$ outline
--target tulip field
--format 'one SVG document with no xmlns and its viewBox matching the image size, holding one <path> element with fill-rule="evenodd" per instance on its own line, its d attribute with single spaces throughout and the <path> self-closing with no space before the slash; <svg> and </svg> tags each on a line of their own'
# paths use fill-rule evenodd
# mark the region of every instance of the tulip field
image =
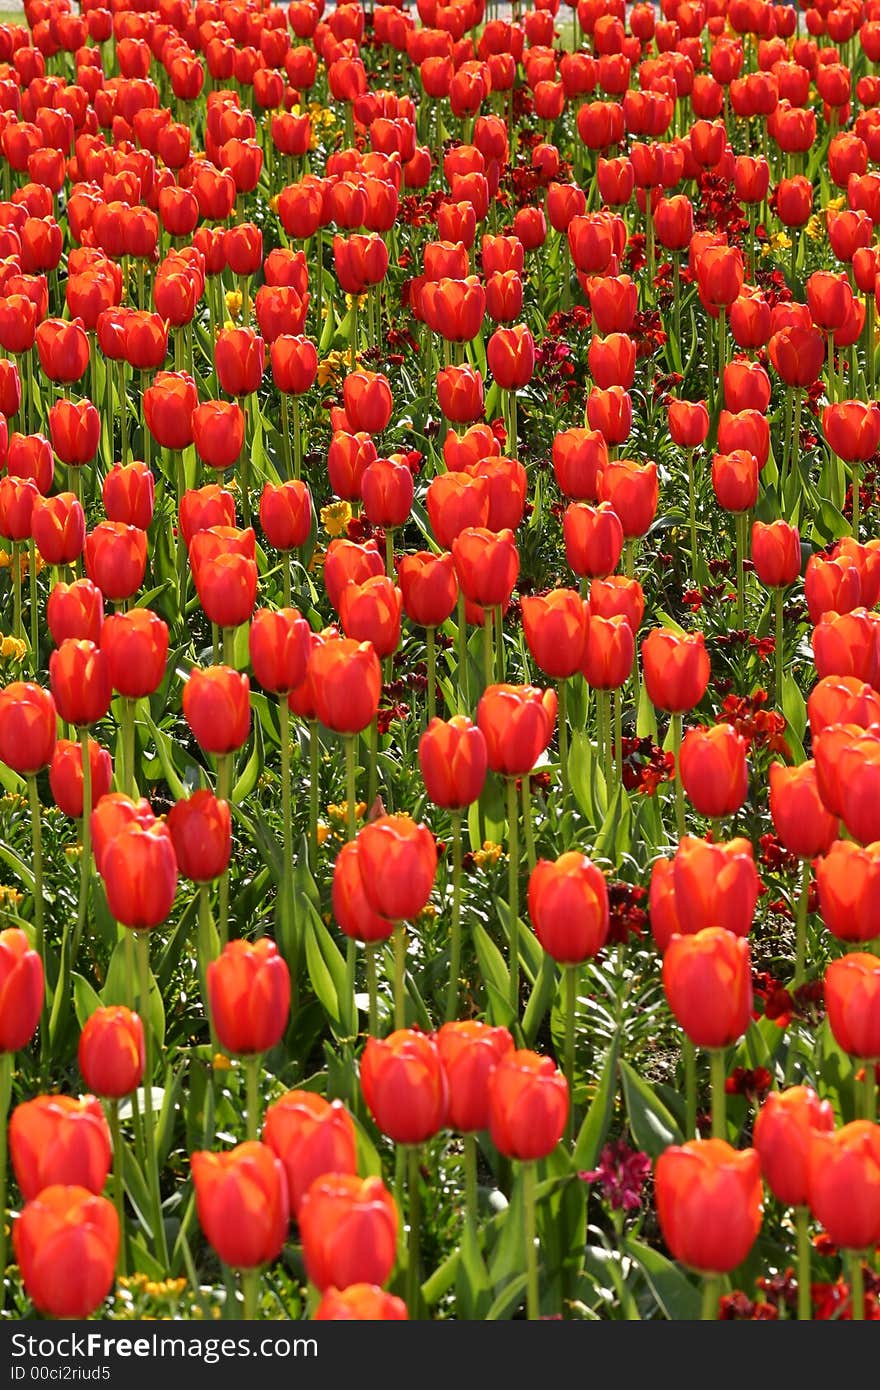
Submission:
<svg viewBox="0 0 880 1390">
<path fill-rule="evenodd" d="M 880 0 L 792 5 L 756 0 L 538 0 L 536 9 L 466 0 L 409 5 L 253 0 L 31 0 L 0 24 L 0 1300 L 4 1320 L 673 1320 L 880 1319 L 880 353 Z"/>
</svg>

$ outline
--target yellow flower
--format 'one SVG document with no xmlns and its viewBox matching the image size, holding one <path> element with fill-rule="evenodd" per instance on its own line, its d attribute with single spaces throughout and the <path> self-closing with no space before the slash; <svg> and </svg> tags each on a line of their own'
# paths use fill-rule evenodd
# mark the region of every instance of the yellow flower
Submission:
<svg viewBox="0 0 880 1390">
<path fill-rule="evenodd" d="M 827 214 L 828 211 L 840 211 L 846 204 L 846 197 L 842 195 L 828 201 L 824 210 Z"/>
<path fill-rule="evenodd" d="M 770 238 L 769 243 L 773 250 L 779 250 L 790 249 L 791 245 L 791 238 L 784 232 L 781 231 L 776 233 Z"/>
<path fill-rule="evenodd" d="M 317 842 L 319 846 L 323 846 L 331 833 L 329 825 L 325 822 L 319 820 L 317 826 Z"/>
<path fill-rule="evenodd" d="M 270 208 L 273 213 L 277 215 L 279 199 L 279 195 L 275 193 L 270 199 Z"/>
<path fill-rule="evenodd" d="M 225 294 L 225 302 L 227 310 L 233 318 L 237 318 L 241 312 L 242 304 L 242 292 L 229 290 Z"/>
<path fill-rule="evenodd" d="M 318 364 L 317 379 L 320 386 L 325 386 L 338 375 L 340 370 L 348 361 L 348 354 L 337 351 L 332 352 Z"/>
<path fill-rule="evenodd" d="M 213 1071 L 221 1071 L 230 1070 L 232 1065 L 230 1060 L 224 1053 L 216 1052 L 212 1061 Z"/>
<path fill-rule="evenodd" d="M 0 658 L 5 659 L 10 659 L 19 663 L 24 658 L 27 648 L 25 642 L 11 636 L 5 636 L 0 643 Z"/>
<path fill-rule="evenodd" d="M 493 864 L 497 863 L 501 856 L 503 851 L 501 845 L 490 841 L 485 841 L 481 850 L 474 853 L 474 862 L 478 867 L 482 867 L 488 864 Z"/>
<path fill-rule="evenodd" d="M 338 537 L 345 533 L 352 518 L 352 510 L 349 501 L 338 501 L 325 506 L 321 509 L 320 516 L 322 525 L 331 537 Z"/>
<path fill-rule="evenodd" d="M 806 225 L 805 230 L 806 236 L 812 240 L 820 240 L 824 237 L 825 227 L 822 214 L 813 214 Z"/>
<path fill-rule="evenodd" d="M 11 565 L 11 555 L 5 550 L 0 550 L 0 569 L 10 567 Z"/>
<path fill-rule="evenodd" d="M 359 310 L 367 304 L 367 298 L 366 294 L 357 296 L 357 306 Z M 351 309 L 355 301 L 355 296 L 348 294 L 346 294 L 345 300 L 347 309 Z"/>
</svg>

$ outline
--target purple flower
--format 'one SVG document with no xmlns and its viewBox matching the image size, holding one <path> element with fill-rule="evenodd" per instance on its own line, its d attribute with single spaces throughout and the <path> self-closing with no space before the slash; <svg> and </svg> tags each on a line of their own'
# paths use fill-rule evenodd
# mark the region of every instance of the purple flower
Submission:
<svg viewBox="0 0 880 1390">
<path fill-rule="evenodd" d="M 580 1172 L 578 1176 L 585 1182 L 599 1182 L 603 1198 L 608 1201 L 613 1209 L 632 1211 L 638 1209 L 641 1204 L 643 1188 L 651 1172 L 651 1160 L 647 1153 L 630 1149 L 625 1140 L 620 1139 L 607 1144 L 602 1150 L 598 1166 L 595 1170 Z"/>
</svg>

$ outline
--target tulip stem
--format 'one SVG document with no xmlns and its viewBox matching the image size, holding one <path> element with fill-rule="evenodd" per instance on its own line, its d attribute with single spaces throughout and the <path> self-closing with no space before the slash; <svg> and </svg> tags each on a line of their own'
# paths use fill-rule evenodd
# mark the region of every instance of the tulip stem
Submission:
<svg viewBox="0 0 880 1390">
<path fill-rule="evenodd" d="M 123 762 L 123 785 L 125 793 L 133 800 L 137 798 L 137 785 L 135 767 L 135 723 L 134 716 L 135 702 L 127 697 L 122 697 L 122 740 Z"/>
<path fill-rule="evenodd" d="M 536 1165 L 534 1161 L 528 1161 L 523 1164 L 522 1172 L 523 1182 L 524 1228 L 527 1286 L 527 1320 L 539 1320 L 540 1314 L 537 1249 L 536 1204 L 535 1196 L 536 1180 Z"/>
<path fill-rule="evenodd" d="M 569 1089 L 569 1106 L 566 1137 L 566 1142 L 570 1145 L 574 1132 L 574 1084 L 575 1052 L 575 1022 L 577 999 L 577 968 L 574 964 L 563 966 L 565 990 L 564 1072 Z"/>
<path fill-rule="evenodd" d="M 429 724 L 436 714 L 436 629 L 429 626 L 426 631 L 427 667 L 427 721 Z"/>
<path fill-rule="evenodd" d="M 248 1054 L 244 1059 L 244 1065 L 246 1088 L 246 1133 L 248 1141 L 256 1141 L 258 1137 L 259 1119 L 259 1069 L 261 1054 Z"/>
<path fill-rule="evenodd" d="M 162 1208 L 156 1147 L 156 1132 L 153 1102 L 153 1058 L 151 1035 L 149 936 L 144 930 L 135 933 L 138 959 L 140 991 L 139 1007 L 144 1033 L 144 1127 L 147 1164 L 152 1210 L 154 1248 L 161 1263 L 165 1268 L 169 1264 Z"/>
<path fill-rule="evenodd" d="M 378 793 L 378 760 L 379 742 L 378 713 L 371 722 L 369 729 L 369 756 L 367 806 L 368 811 L 372 808 Z M 386 676 L 385 683 L 390 683 L 391 675 L 390 671 L 391 657 L 387 662 L 389 669 Z"/>
<path fill-rule="evenodd" d="M 459 703 L 462 712 L 467 712 L 469 707 L 467 626 L 465 600 L 463 593 L 459 590 L 457 604 L 458 682 Z"/>
<path fill-rule="evenodd" d="M 458 993 L 461 957 L 461 901 L 462 851 L 462 815 L 460 811 L 452 811 L 451 816 L 453 847 L 452 896 L 452 907 L 450 937 L 450 971 L 446 1007 L 446 1022 L 456 1020 L 458 1007 Z"/>
<path fill-rule="evenodd" d="M 35 774 L 27 777 L 30 809 L 34 884 L 34 914 L 35 948 L 41 959 L 46 984 L 43 993 L 40 1020 L 40 1044 L 41 1062 L 44 1068 L 48 1058 L 48 974 L 45 956 L 45 932 L 43 878 L 43 858 L 41 808 Z"/>
<path fill-rule="evenodd" d="M 784 619 L 783 606 L 784 590 L 780 587 L 775 590 L 775 635 L 774 652 L 775 674 L 774 679 L 775 685 L 774 694 L 777 707 L 781 707 L 784 663 Z"/>
<path fill-rule="evenodd" d="M 240 1275 L 243 1304 L 243 1319 L 250 1321 L 257 1320 L 257 1310 L 259 1286 L 259 1272 L 257 1268 L 241 1270 Z"/>
<path fill-rule="evenodd" d="M 117 1266 L 117 1276 L 124 1277 L 127 1269 L 123 1161 L 123 1145 L 119 1115 L 119 1099 L 113 1098 L 108 1102 L 109 1120 L 112 1141 L 113 1157 L 113 1184 L 114 1200 L 119 1226 L 119 1250 Z"/>
<path fill-rule="evenodd" d="M 22 605 L 21 560 L 20 545 L 18 541 L 12 540 L 12 547 L 13 610 L 13 636 L 19 640 L 23 640 L 22 622 Z"/>
<path fill-rule="evenodd" d="M 7 1118 L 11 1099 L 13 1064 L 13 1053 L 3 1051 L 0 1055 L 0 1310 L 5 1306 L 6 1234 L 7 1197 Z"/>
<path fill-rule="evenodd" d="M 806 935 L 810 881 L 811 872 L 809 859 L 805 859 L 802 863 L 801 874 L 801 883 L 796 912 L 796 952 L 795 973 L 793 982 L 795 987 L 803 983 L 805 976 L 806 954 Z"/>
<path fill-rule="evenodd" d="M 484 611 L 483 638 L 484 686 L 488 687 L 494 683 L 494 662 L 493 639 L 494 617 L 492 608 L 487 606 Z"/>
<path fill-rule="evenodd" d="M 526 773 L 521 780 L 521 796 L 523 821 L 527 860 L 530 871 L 535 869 L 537 858 L 534 833 L 533 829 L 530 775 Z"/>
<path fill-rule="evenodd" d="M 407 1286 L 407 1306 L 411 1320 L 417 1318 L 420 1288 L 419 1265 L 421 1204 L 420 1199 L 420 1180 L 419 1147 L 415 1145 L 407 1146 L 409 1226 L 406 1282 Z"/>
<path fill-rule="evenodd" d="M 204 881 L 198 885 L 199 892 L 198 937 L 197 947 L 198 951 L 200 983 L 204 1012 L 210 1028 L 212 1052 L 216 1052 L 217 1047 L 207 985 L 207 968 L 214 955 L 211 948 L 211 928 L 210 885 Z"/>
<path fill-rule="evenodd" d="M 671 715 L 673 751 L 675 758 L 675 801 L 677 832 L 680 840 L 685 834 L 685 816 L 684 791 L 680 768 L 680 751 L 682 739 L 682 716 L 679 712 Z"/>
<path fill-rule="evenodd" d="M 563 803 L 567 802 L 569 794 L 568 759 L 569 753 L 567 705 L 568 701 L 568 682 L 564 679 L 558 682 L 558 731 L 560 770 L 560 780 Z"/>
<path fill-rule="evenodd" d="M 697 1105 L 696 1082 L 696 1054 L 694 1045 L 691 1039 L 685 1034 L 682 1043 L 682 1054 L 684 1066 L 685 1100 L 686 1109 L 685 1130 L 685 1139 L 690 1140 L 696 1136 L 696 1121 Z"/>
<path fill-rule="evenodd" d="M 318 835 L 317 831 L 319 799 L 319 764 L 320 748 L 316 720 L 309 720 L 309 758 L 310 762 L 309 783 L 309 827 L 310 867 L 314 871 L 317 865 L 318 849 Z"/>
<path fill-rule="evenodd" d="M 91 769 L 89 754 L 89 737 L 85 727 L 78 730 L 81 752 L 83 788 L 83 805 L 81 821 L 81 837 L 82 841 L 80 865 L 80 880 L 78 910 L 70 956 L 71 968 L 75 968 L 76 960 L 87 916 L 90 884 L 91 852 L 90 819 L 92 798 Z"/>
<path fill-rule="evenodd" d="M 292 400 L 293 416 L 294 460 L 293 466 L 294 478 L 298 480 L 301 476 L 302 466 L 302 438 L 300 414 L 300 405 L 298 396 L 294 395 Z M 282 394 L 282 401 L 287 400 Z"/>
<path fill-rule="evenodd" d="M 858 541 L 860 523 L 860 465 L 857 461 L 852 464 L 852 536 Z"/>
<path fill-rule="evenodd" d="M 376 953 L 377 948 L 375 943 L 367 942 L 365 951 L 368 988 L 369 1009 L 368 1016 L 368 1029 L 370 1036 L 378 1036 L 378 991 Z"/>
<path fill-rule="evenodd" d="M 283 921 L 285 913 L 290 913 L 291 937 L 291 958 L 289 962 L 291 975 L 292 999 L 291 1007 L 295 1016 L 297 1010 L 298 1000 L 299 932 L 292 874 L 293 860 L 291 796 L 291 775 L 289 709 L 286 693 L 279 696 L 279 712 L 283 840 L 282 851 L 283 855 L 281 883 L 280 888 L 282 907 L 278 920 Z"/>
<path fill-rule="evenodd" d="M 394 964 L 394 1026 L 397 1031 L 405 1027 L 405 980 L 406 958 L 406 930 L 404 922 L 398 921 L 394 925 L 393 940 Z"/>
<path fill-rule="evenodd" d="M 229 869 L 228 865 L 219 879 L 218 900 L 219 913 L 218 930 L 221 949 L 226 945 L 229 936 L 228 927 L 229 903 Z M 232 753 L 218 755 L 217 764 L 217 795 L 220 800 L 230 801 L 232 778 Z"/>
<path fill-rule="evenodd" d="M 861 1251 L 847 1251 L 847 1262 L 849 1267 L 851 1294 L 851 1320 L 864 1320 L 865 1310 L 864 1282 Z"/>
<path fill-rule="evenodd" d="M 726 1123 L 725 1056 L 724 1049 L 720 1048 L 710 1049 L 710 1064 L 712 1107 L 712 1138 L 726 1139 L 727 1127 Z"/>
<path fill-rule="evenodd" d="M 394 532 L 391 526 L 385 528 L 385 568 L 387 577 L 393 580 L 394 576 Z"/>
<path fill-rule="evenodd" d="M 518 833 L 518 812 L 515 777 L 508 777 L 507 782 L 508 858 L 509 956 L 509 997 L 514 1019 L 518 1020 L 519 1008 L 519 952 L 518 948 L 519 918 L 519 856 Z"/>
<path fill-rule="evenodd" d="M 623 745 L 622 722 L 622 691 L 619 687 L 612 693 L 614 725 L 614 748 L 616 752 L 616 774 L 618 783 L 623 787 Z"/>
<path fill-rule="evenodd" d="M 797 1243 L 798 1320 L 812 1320 L 811 1284 L 811 1249 L 809 1231 L 809 1207 L 799 1205 L 795 1210 L 795 1220 Z"/>
<path fill-rule="evenodd" d="M 118 397 L 121 437 L 121 462 L 124 467 L 128 461 L 128 428 L 126 390 L 126 364 L 123 358 L 118 361 Z"/>
<path fill-rule="evenodd" d="M 356 833 L 356 778 L 355 755 L 355 735 L 346 735 L 345 740 L 346 796 L 347 828 L 349 841 L 354 840 Z"/>
<path fill-rule="evenodd" d="M 864 1103 L 864 1119 L 871 1123 L 875 1123 L 877 1116 L 877 1105 L 876 1064 L 871 1060 L 865 1062 L 863 1087 Z"/>
<path fill-rule="evenodd" d="M 611 727 L 610 694 L 607 690 L 597 690 L 596 694 L 600 739 L 603 762 L 603 770 L 606 787 L 606 811 L 611 805 L 614 789 L 613 782 L 612 737 Z"/>
<path fill-rule="evenodd" d="M 720 1282 L 717 1276 L 709 1275 L 704 1279 L 703 1287 L 701 1320 L 717 1321 Z"/>
<path fill-rule="evenodd" d="M 34 673 L 39 669 L 39 614 L 37 576 L 37 555 L 35 543 L 32 536 L 28 541 L 28 562 L 30 606 L 30 643 L 32 659 L 32 666 Z M 855 527 L 854 534 L 858 533 Z"/>
<path fill-rule="evenodd" d="M 736 568 L 737 580 L 737 610 L 740 627 L 744 627 L 745 621 L 745 576 L 744 565 L 746 542 L 746 531 L 748 516 L 747 512 L 737 512 L 735 517 Z"/>
<path fill-rule="evenodd" d="M 477 1159 L 476 1136 L 472 1133 L 468 1133 L 463 1136 L 464 1156 L 465 1190 L 465 1218 L 472 1231 L 477 1231 L 478 1209 Z"/>
</svg>

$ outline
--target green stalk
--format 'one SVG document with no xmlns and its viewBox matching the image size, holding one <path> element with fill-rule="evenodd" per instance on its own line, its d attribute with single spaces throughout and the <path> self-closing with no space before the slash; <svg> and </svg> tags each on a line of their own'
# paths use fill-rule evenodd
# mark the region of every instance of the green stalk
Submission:
<svg viewBox="0 0 880 1390">
<path fill-rule="evenodd" d="M 125 1277 L 127 1266 L 123 1163 L 123 1152 L 118 1099 L 114 1098 L 108 1101 L 109 1122 L 111 1134 L 113 1155 L 113 1184 L 114 1202 L 118 1219 L 120 1236 L 117 1266 L 117 1276 Z"/>
<path fill-rule="evenodd" d="M 229 867 L 227 866 L 220 878 L 218 893 L 219 902 L 218 931 L 221 949 L 225 946 L 229 938 L 228 924 L 229 906 Z M 218 755 L 217 762 L 217 793 L 218 799 L 230 801 L 232 784 L 232 753 Z"/>
<path fill-rule="evenodd" d="M 530 777 L 527 773 L 521 779 L 521 794 L 522 812 L 527 862 L 530 871 L 534 870 L 537 860 L 536 849 L 532 818 L 532 807 L 530 785 Z"/>
<path fill-rule="evenodd" d="M 394 533 L 393 528 L 389 527 L 385 531 L 385 562 L 386 576 L 390 579 L 394 580 Z"/>
<path fill-rule="evenodd" d="M 365 951 L 369 1002 L 368 1025 L 370 1036 L 378 1036 L 378 989 L 376 955 L 377 947 L 375 943 L 366 943 Z"/>
<path fill-rule="evenodd" d="M 865 1319 L 865 1306 L 864 1281 L 861 1252 L 855 1251 L 848 1251 L 846 1255 L 850 1275 L 851 1297 L 851 1319 L 860 1321 Z"/>
<path fill-rule="evenodd" d="M 726 1128 L 725 1055 L 723 1048 L 710 1049 L 710 1064 L 712 1107 L 712 1138 L 726 1139 Z"/>
<path fill-rule="evenodd" d="M 518 811 L 515 778 L 507 777 L 508 858 L 508 905 L 510 918 L 509 927 L 509 969 L 510 1001 L 515 1020 L 519 1014 L 519 951 L 518 947 L 519 883 Z"/>
<path fill-rule="evenodd" d="M 4 1052 L 0 1054 L 0 1311 L 5 1306 L 6 1234 L 7 1200 L 7 1121 L 12 1091 L 13 1053 Z"/>
<path fill-rule="evenodd" d="M 13 634 L 18 640 L 23 641 L 22 614 L 21 554 L 19 541 L 13 540 L 11 545 L 12 553 L 13 605 Z"/>
<path fill-rule="evenodd" d="M 775 684 L 774 693 L 777 706 L 781 707 L 784 663 L 784 619 L 783 608 L 784 590 L 780 587 L 775 590 L 774 598 L 775 602 L 775 633 L 774 656 L 774 680 Z"/>
<path fill-rule="evenodd" d="M 852 463 L 852 491 L 853 495 L 852 518 L 852 535 L 857 541 L 860 527 L 860 465 L 858 461 Z"/>
<path fill-rule="evenodd" d="M 694 1045 L 691 1039 L 685 1033 L 682 1043 L 682 1054 L 684 1065 L 685 1095 L 686 1112 L 685 1135 L 686 1140 L 696 1138 L 696 1119 L 697 1107 L 696 1084 L 696 1054 Z"/>
<path fill-rule="evenodd" d="M 877 1090 L 875 1070 L 875 1063 L 869 1059 L 865 1064 L 865 1072 L 863 1084 L 864 1108 L 864 1118 L 871 1123 L 875 1123 L 877 1118 Z"/>
<path fill-rule="evenodd" d="M 458 664 L 457 678 L 459 701 L 461 712 L 467 712 L 469 708 L 467 632 L 465 601 L 463 593 L 459 590 L 457 602 L 457 630 Z"/>
<path fill-rule="evenodd" d="M 134 719 L 135 701 L 127 697 L 122 697 L 122 710 L 123 788 L 126 794 L 133 800 L 137 798 L 137 785 L 135 767 L 135 723 Z"/>
<path fill-rule="evenodd" d="M 151 1200 L 154 1250 L 164 1268 L 168 1266 L 168 1254 L 162 1210 L 156 1144 L 156 1132 L 152 1099 L 153 1067 L 150 1014 L 150 985 L 149 936 L 147 932 L 136 932 L 136 949 L 138 957 L 140 988 L 140 1012 L 143 1025 L 145 1054 L 144 1079 L 145 1102 L 144 1127 L 149 1187 Z"/>
<path fill-rule="evenodd" d="M 419 1159 L 419 1146 L 410 1144 L 407 1148 L 408 1172 L 408 1197 L 409 1219 L 408 1251 L 406 1280 L 407 1286 L 407 1296 L 406 1300 L 410 1318 L 414 1319 L 418 1317 L 420 1288 L 419 1267 L 420 1230 L 421 1216 Z"/>
<path fill-rule="evenodd" d="M 795 1221 L 797 1241 L 798 1320 L 812 1320 L 811 1282 L 811 1248 L 809 1230 L 810 1211 L 808 1207 L 799 1206 L 795 1208 Z"/>
<path fill-rule="evenodd" d="M 476 1231 L 478 1218 L 477 1156 L 476 1143 L 476 1136 L 472 1133 L 463 1135 L 465 1183 L 465 1214 L 466 1220 L 472 1231 Z"/>
<path fill-rule="evenodd" d="M 298 992 L 299 934 L 292 873 L 293 859 L 291 793 L 291 775 L 289 709 L 286 693 L 278 696 L 279 710 L 282 798 L 283 846 L 282 876 L 280 889 L 284 912 L 289 909 L 291 916 L 292 958 L 290 962 L 292 997 L 291 1008 L 295 1016 L 298 1004 Z"/>
<path fill-rule="evenodd" d="M 494 683 L 494 660 L 493 639 L 494 617 L 492 608 L 486 607 L 484 611 L 483 642 L 484 686 L 488 687 Z"/>
<path fill-rule="evenodd" d="M 673 749 L 675 760 L 675 801 L 677 832 L 680 840 L 685 834 L 685 817 L 684 790 L 680 770 L 680 751 L 682 739 L 682 724 L 683 716 L 678 713 L 671 716 L 673 739 Z"/>
<path fill-rule="evenodd" d="M 394 969 L 393 995 L 394 1003 L 394 1025 L 396 1031 L 405 1027 L 405 982 L 406 960 L 406 932 L 405 923 L 401 921 L 395 923 L 393 935 Z"/>
<path fill-rule="evenodd" d="M 320 751 L 316 720 L 309 720 L 309 757 L 310 761 L 309 802 L 309 842 L 311 854 L 310 868 L 315 871 L 318 855 L 318 836 L 317 832 L 319 799 L 319 759 Z"/>
<path fill-rule="evenodd" d="M 567 802 L 569 794 L 568 760 L 569 754 L 568 723 L 567 709 L 568 683 L 565 679 L 558 681 L 558 727 L 560 770 L 560 779 L 563 802 Z"/>
<path fill-rule="evenodd" d="M 355 735 L 346 735 L 345 740 L 346 799 L 347 823 L 348 840 L 354 840 L 356 833 L 356 777 L 355 754 Z"/>
<path fill-rule="evenodd" d="M 462 851 L 462 812 L 454 811 L 451 816 L 453 847 L 452 906 L 450 937 L 450 974 L 446 1006 L 446 1021 L 451 1022 L 457 1017 L 458 1005 L 458 993 L 461 959 L 461 901 Z"/>
<path fill-rule="evenodd" d="M 378 791 L 378 752 L 379 746 L 378 715 L 370 723 L 368 782 L 367 805 L 368 811 L 374 804 Z M 390 680 L 390 669 L 386 682 Z M 387 664 L 390 668 L 390 657 Z"/>
<path fill-rule="evenodd" d="M 569 1109 L 566 1136 L 566 1143 L 571 1144 L 574 1132 L 575 1021 L 577 992 L 577 965 L 565 965 L 563 969 L 565 989 L 564 1071 L 569 1091 Z"/>
<path fill-rule="evenodd" d="M 243 1318 L 248 1321 L 257 1320 L 258 1297 L 259 1291 L 259 1272 L 257 1268 L 240 1270 L 241 1289 L 243 1302 Z"/>
<path fill-rule="evenodd" d="M 426 631 L 427 669 L 427 719 L 429 724 L 436 714 L 436 629 L 430 626 Z"/>
<path fill-rule="evenodd" d="M 32 536 L 28 541 L 29 568 L 30 622 L 30 645 L 34 672 L 38 671 L 40 654 L 39 647 L 39 613 L 37 575 L 37 555 L 35 543 Z"/>
<path fill-rule="evenodd" d="M 612 694 L 614 717 L 614 743 L 616 750 L 616 760 L 615 765 L 618 783 L 623 787 L 623 744 L 622 721 L 622 709 L 623 693 L 621 688 L 617 688 Z"/>
<path fill-rule="evenodd" d="M 90 815 L 92 798 L 91 769 L 89 755 L 89 738 L 86 728 L 79 728 L 78 733 L 81 751 L 83 786 L 83 809 L 81 821 L 81 832 L 82 846 L 80 864 L 80 881 L 77 917 L 70 956 L 71 968 L 75 968 L 76 960 L 87 916 L 89 896 L 91 861 Z"/>
<path fill-rule="evenodd" d="M 198 884 L 199 898 L 198 921 L 198 941 L 197 945 L 199 964 L 200 985 L 205 1016 L 209 1023 L 211 1035 L 212 1051 L 216 1051 L 216 1042 L 207 986 L 207 969 L 212 958 L 211 935 L 210 884 L 203 882 Z"/>
<path fill-rule="evenodd" d="M 698 573 L 697 527 L 696 510 L 696 491 L 695 487 L 693 449 L 687 449 L 685 452 L 687 464 L 689 504 L 689 524 L 691 549 L 692 571 L 696 579 Z"/>
<path fill-rule="evenodd" d="M 701 1320 L 707 1320 L 716 1321 L 718 1316 L 718 1306 L 720 1287 L 720 1279 L 714 1275 L 710 1275 L 704 1278 L 703 1290 Z"/>
<path fill-rule="evenodd" d="M 536 1187 L 536 1165 L 533 1160 L 523 1163 L 522 1173 L 523 1177 L 524 1230 L 527 1284 L 527 1320 L 538 1320 L 540 1316 L 540 1308 L 536 1236 L 537 1236 L 535 1191 Z"/>
<path fill-rule="evenodd" d="M 746 531 L 748 512 L 738 512 L 735 517 L 736 557 L 737 589 L 737 609 L 740 628 L 745 627 L 745 576 L 744 565 L 746 542 Z"/>
<path fill-rule="evenodd" d="M 43 858 L 41 808 L 35 775 L 27 777 L 31 820 L 32 853 L 34 884 L 34 913 L 35 947 L 42 963 L 46 984 L 44 988 L 40 1019 L 40 1046 L 41 1064 L 44 1070 L 48 1059 L 48 974 L 45 956 L 45 932 L 43 875 L 44 869 Z"/>
<path fill-rule="evenodd" d="M 258 1137 L 260 1108 L 259 1101 L 259 1066 L 262 1054 L 250 1054 L 244 1058 L 244 1065 L 246 1084 L 246 1132 L 248 1141 L 256 1141 Z"/>
<path fill-rule="evenodd" d="M 803 983 L 805 976 L 806 954 L 806 935 L 810 878 L 810 861 L 806 859 L 802 862 L 801 873 L 801 883 L 796 912 L 796 957 L 794 983 L 795 987 Z"/>
</svg>

